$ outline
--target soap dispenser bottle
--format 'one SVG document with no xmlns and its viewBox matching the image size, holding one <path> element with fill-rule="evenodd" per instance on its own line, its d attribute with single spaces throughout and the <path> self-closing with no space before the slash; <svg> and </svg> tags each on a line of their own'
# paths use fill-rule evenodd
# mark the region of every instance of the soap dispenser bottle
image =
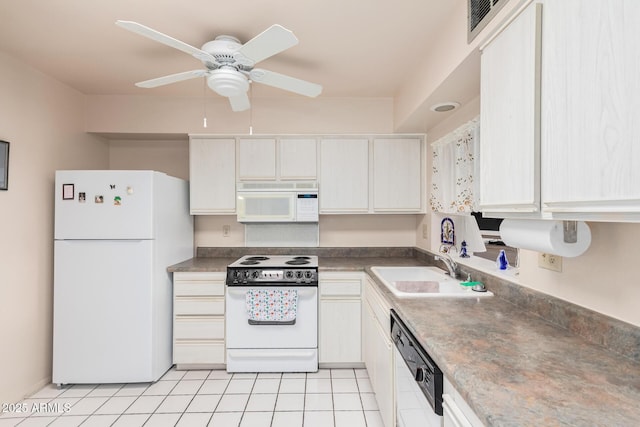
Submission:
<svg viewBox="0 0 640 427">
<path fill-rule="evenodd" d="M 500 250 L 500 252 L 496 260 L 496 264 L 499 270 L 507 270 L 509 265 L 509 263 L 506 254 L 504 250 Z"/>
</svg>

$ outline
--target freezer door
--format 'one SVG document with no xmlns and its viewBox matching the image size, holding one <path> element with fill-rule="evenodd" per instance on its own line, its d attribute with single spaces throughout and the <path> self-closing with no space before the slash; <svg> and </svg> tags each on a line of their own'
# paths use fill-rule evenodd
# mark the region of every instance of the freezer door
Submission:
<svg viewBox="0 0 640 427">
<path fill-rule="evenodd" d="M 154 242 L 149 240 L 109 241 L 55 241 L 54 299 L 53 370 L 53 382 L 57 384 L 76 383 L 109 383 L 154 381 L 171 366 L 171 302 L 169 297 L 159 301 L 157 292 L 163 293 L 154 282 L 152 273 Z M 164 332 L 156 327 L 162 322 Z"/>
<path fill-rule="evenodd" d="M 154 237 L 153 210 L 154 171 L 100 171 L 57 171 L 55 186 L 55 239 L 149 239 Z"/>
</svg>

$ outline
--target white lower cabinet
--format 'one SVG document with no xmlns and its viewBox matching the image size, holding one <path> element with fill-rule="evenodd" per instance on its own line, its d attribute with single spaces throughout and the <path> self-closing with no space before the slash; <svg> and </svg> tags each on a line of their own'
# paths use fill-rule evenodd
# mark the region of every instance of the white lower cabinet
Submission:
<svg viewBox="0 0 640 427">
<path fill-rule="evenodd" d="M 211 272 L 176 272 L 173 276 L 173 313 L 173 361 L 177 369 L 186 369 L 199 366 L 221 367 L 225 362 L 225 273 Z"/>
<path fill-rule="evenodd" d="M 362 366 L 361 335 L 361 295 L 364 273 L 352 272 L 321 272 L 319 276 L 319 293 L 320 297 L 319 324 L 319 364 L 324 367 L 357 367 Z"/>
<path fill-rule="evenodd" d="M 368 277 L 364 293 L 362 314 L 363 330 L 363 357 L 383 422 L 385 427 L 395 427 L 395 389 L 394 350 L 390 335 L 390 305 L 375 291 L 375 286 Z"/>
<path fill-rule="evenodd" d="M 443 427 L 483 427 L 484 425 L 462 397 L 449 381 L 445 377 L 443 387 Z"/>
</svg>

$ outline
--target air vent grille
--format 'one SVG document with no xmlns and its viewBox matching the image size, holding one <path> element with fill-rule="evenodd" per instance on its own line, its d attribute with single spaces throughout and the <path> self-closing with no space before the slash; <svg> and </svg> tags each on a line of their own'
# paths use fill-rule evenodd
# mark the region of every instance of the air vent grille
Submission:
<svg viewBox="0 0 640 427">
<path fill-rule="evenodd" d="M 471 42 L 477 35 L 497 13 L 508 0 L 468 0 L 468 42 Z"/>
</svg>

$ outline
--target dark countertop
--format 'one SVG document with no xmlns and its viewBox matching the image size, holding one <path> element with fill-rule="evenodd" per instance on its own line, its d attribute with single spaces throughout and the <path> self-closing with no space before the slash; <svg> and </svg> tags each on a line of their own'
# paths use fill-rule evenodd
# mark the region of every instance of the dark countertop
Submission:
<svg viewBox="0 0 640 427">
<path fill-rule="evenodd" d="M 171 266 L 166 269 L 170 272 L 226 272 L 226 267 L 238 259 L 238 257 L 231 258 L 223 257 L 195 257 L 197 258 L 192 258 Z"/>
<path fill-rule="evenodd" d="M 383 265 L 399 266 L 408 265 L 427 265 L 416 258 L 398 257 L 319 257 L 319 271 L 365 271 L 374 279 L 380 292 L 395 309 L 419 341 L 482 421 L 489 426 L 640 426 L 640 363 L 609 351 L 539 317 L 497 296 L 489 298 L 398 298 L 385 288 L 370 271 L 370 266 Z M 168 271 L 223 271 L 235 258 L 195 258 L 170 267 Z"/>
</svg>

